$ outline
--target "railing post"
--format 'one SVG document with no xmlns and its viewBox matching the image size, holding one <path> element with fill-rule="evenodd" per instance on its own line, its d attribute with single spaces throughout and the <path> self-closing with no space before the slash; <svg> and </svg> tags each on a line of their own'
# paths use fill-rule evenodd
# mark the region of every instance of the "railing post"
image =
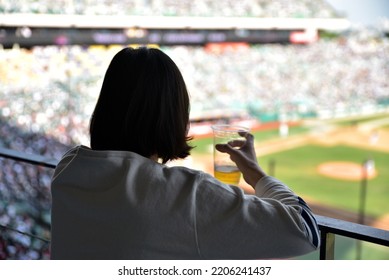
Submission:
<svg viewBox="0 0 389 280">
<path fill-rule="evenodd" d="M 270 159 L 269 164 L 268 170 L 268 174 L 271 176 L 275 176 L 275 161 L 274 159 Z"/>
<path fill-rule="evenodd" d="M 335 258 L 334 250 L 335 246 L 335 234 L 327 232 L 328 231 L 321 230 L 321 239 L 320 256 L 320 260 L 334 260 Z"/>
<path fill-rule="evenodd" d="M 372 172 L 371 171 L 369 167 L 369 164 L 371 168 L 372 160 L 373 159 L 367 159 L 362 163 L 361 170 L 361 175 L 362 173 L 361 180 L 360 200 L 359 205 L 359 212 L 358 223 L 364 225 L 365 223 L 365 216 L 366 198 L 368 179 L 369 174 L 367 173 Z M 360 240 L 357 240 L 356 249 L 356 259 L 359 260 L 362 258 L 362 244 Z"/>
</svg>

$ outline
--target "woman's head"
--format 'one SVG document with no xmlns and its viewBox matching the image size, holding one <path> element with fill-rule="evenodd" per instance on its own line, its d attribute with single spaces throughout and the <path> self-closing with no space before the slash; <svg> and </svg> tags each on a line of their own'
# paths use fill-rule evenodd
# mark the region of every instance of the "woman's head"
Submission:
<svg viewBox="0 0 389 280">
<path fill-rule="evenodd" d="M 189 121 L 189 97 L 184 80 L 177 66 L 168 56 L 158 49 L 141 48 L 137 49 L 125 48 L 114 56 L 106 72 L 99 98 L 92 116 L 90 126 L 91 148 L 97 150 L 122 150 L 134 152 L 146 157 L 157 156 L 164 162 L 171 160 L 188 156 L 191 148 L 186 141 L 190 140 L 187 136 Z"/>
</svg>

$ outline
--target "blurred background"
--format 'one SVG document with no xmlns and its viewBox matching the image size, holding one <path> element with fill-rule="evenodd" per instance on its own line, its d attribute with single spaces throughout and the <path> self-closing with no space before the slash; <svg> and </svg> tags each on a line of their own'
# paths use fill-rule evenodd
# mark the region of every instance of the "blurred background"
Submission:
<svg viewBox="0 0 389 280">
<path fill-rule="evenodd" d="M 262 0 L 220 1 L 204 0 L 188 1 L 152 0 L 92 0 L 24 1 L 0 0 L 0 147 L 56 160 L 71 146 L 81 144 L 89 146 L 88 126 L 106 68 L 115 53 L 125 46 L 136 47 L 146 45 L 162 49 L 176 62 L 182 72 L 191 96 L 191 131 L 196 147 L 192 156 L 183 162 L 169 163 L 184 165 L 212 173 L 212 142 L 210 125 L 217 123 L 233 123 L 249 126 L 256 135 L 259 159 L 269 172 L 283 180 L 312 204 L 316 213 L 389 230 L 389 51 L 389 2 L 377 0 Z M 50 179 L 54 170 L 0 157 L 0 259 L 49 259 L 50 219 Z M 389 259 L 389 249 L 365 245 L 362 253 L 353 241 L 341 239 L 337 259 Z M 319 170 L 323 163 L 345 162 L 373 170 L 366 179 L 346 166 L 342 176 L 335 178 Z"/>
</svg>

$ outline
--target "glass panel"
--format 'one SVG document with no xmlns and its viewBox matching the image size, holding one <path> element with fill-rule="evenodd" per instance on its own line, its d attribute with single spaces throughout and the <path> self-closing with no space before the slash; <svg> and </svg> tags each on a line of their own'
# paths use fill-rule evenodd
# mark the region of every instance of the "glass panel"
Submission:
<svg viewBox="0 0 389 280">
<path fill-rule="evenodd" d="M 357 259 L 368 260 L 389 260 L 389 247 L 387 247 L 367 242 L 363 242 L 350 238 L 340 236 L 336 236 L 335 245 L 335 260 L 353 260 Z"/>
<path fill-rule="evenodd" d="M 33 165 L 8 159 L 0 158 L 0 166 L 2 171 L 0 175 L 0 259 L 49 259 L 50 222 L 51 197 L 50 192 L 50 181 L 53 170 L 48 168 Z"/>
</svg>

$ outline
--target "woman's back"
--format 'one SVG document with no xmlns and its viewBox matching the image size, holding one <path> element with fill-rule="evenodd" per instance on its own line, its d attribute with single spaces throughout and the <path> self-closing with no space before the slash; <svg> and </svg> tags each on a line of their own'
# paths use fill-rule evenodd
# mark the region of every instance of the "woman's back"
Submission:
<svg viewBox="0 0 389 280">
<path fill-rule="evenodd" d="M 270 197 L 261 199 L 255 196 L 247 196 L 238 188 L 221 184 L 208 174 L 181 167 L 168 167 L 132 152 L 112 151 L 94 151 L 84 147 L 76 147 L 67 153 L 58 166 L 54 175 L 52 186 L 53 205 L 52 212 L 52 259 L 190 259 L 257 258 L 286 257 L 313 250 L 312 237 L 307 238 L 300 215 L 303 207 L 295 195 L 284 186 L 273 187 L 277 200 Z M 289 201 L 284 206 L 279 200 Z"/>
<path fill-rule="evenodd" d="M 194 204 L 190 203 L 192 188 L 198 175 L 188 169 L 178 168 L 169 168 L 131 152 L 109 151 L 111 152 L 93 151 L 83 147 L 77 147 L 66 158 L 72 162 L 63 169 L 60 164 L 52 184 L 53 206 L 52 212 L 53 222 L 52 259 L 145 259 L 187 258 L 194 259 L 199 258 L 194 231 Z"/>
</svg>

